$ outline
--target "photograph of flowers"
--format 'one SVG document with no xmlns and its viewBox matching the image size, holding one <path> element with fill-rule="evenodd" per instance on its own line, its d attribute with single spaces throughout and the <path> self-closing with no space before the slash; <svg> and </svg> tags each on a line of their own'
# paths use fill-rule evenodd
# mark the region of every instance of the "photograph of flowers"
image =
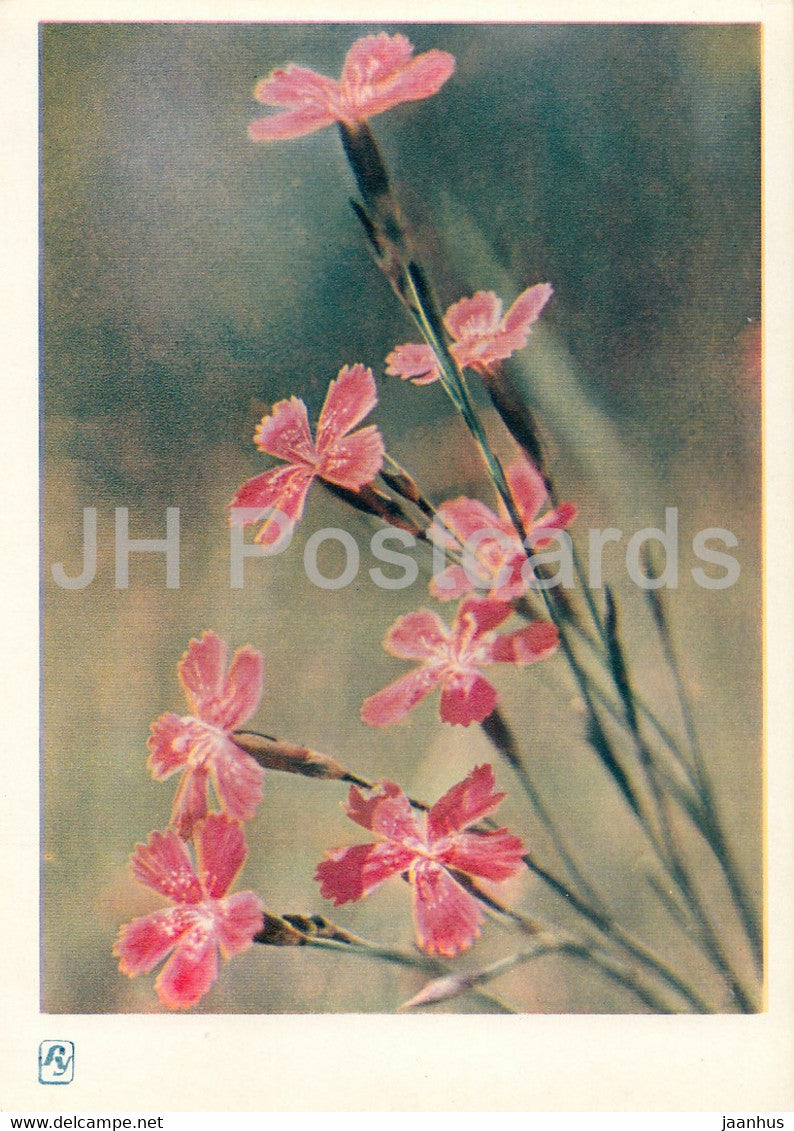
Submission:
<svg viewBox="0 0 794 1131">
<path fill-rule="evenodd" d="M 44 23 L 40 25 L 42 402 L 42 1010 L 54 1014 L 208 1013 L 725 1014 L 762 1012 L 765 1004 L 763 827 L 760 30 L 757 24 Z"/>
</svg>

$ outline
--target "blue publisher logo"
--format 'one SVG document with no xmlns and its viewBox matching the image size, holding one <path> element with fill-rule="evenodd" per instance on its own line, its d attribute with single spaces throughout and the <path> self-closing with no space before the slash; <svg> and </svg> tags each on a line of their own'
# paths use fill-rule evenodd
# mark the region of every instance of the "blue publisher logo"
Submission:
<svg viewBox="0 0 794 1131">
<path fill-rule="evenodd" d="M 39 1050 L 39 1082 L 43 1084 L 67 1084 L 73 1081 L 74 1075 L 74 1042 L 63 1040 L 45 1040 L 40 1043 Z"/>
</svg>

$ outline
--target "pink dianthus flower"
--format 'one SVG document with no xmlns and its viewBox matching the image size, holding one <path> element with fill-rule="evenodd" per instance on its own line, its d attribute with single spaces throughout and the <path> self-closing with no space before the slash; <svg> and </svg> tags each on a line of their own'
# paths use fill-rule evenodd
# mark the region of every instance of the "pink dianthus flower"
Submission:
<svg viewBox="0 0 794 1131">
<path fill-rule="evenodd" d="M 540 549 L 561 530 L 565 529 L 576 518 L 577 508 L 573 502 L 563 502 L 541 514 L 547 499 L 547 490 L 541 475 L 526 457 L 521 456 L 507 469 L 506 478 L 518 513 L 522 520 L 529 544 L 526 551 L 503 503 L 499 500 L 500 514 L 496 513 L 480 500 L 463 497 L 441 504 L 430 530 L 430 536 L 438 545 L 468 545 L 471 561 L 468 569 L 458 564 L 451 565 L 431 580 L 430 589 L 436 598 L 442 600 L 456 599 L 480 585 L 470 574 L 476 572 L 492 598 L 508 601 L 525 594 L 534 576 L 526 553 Z"/>
<path fill-rule="evenodd" d="M 148 764 L 153 777 L 162 780 L 181 770 L 182 776 L 173 803 L 171 823 L 182 837 L 189 837 L 194 823 L 208 812 L 208 786 L 211 779 L 221 807 L 238 820 L 251 820 L 262 797 L 263 771 L 257 763 L 234 743 L 231 734 L 255 713 L 261 699 L 263 678 L 263 659 L 256 649 L 246 646 L 236 652 L 227 675 L 227 646 L 213 631 L 207 631 L 198 639 L 192 639 L 177 669 L 192 713 L 189 717 L 167 712 L 152 724 L 148 746 L 150 753 Z"/>
<path fill-rule="evenodd" d="M 384 442 L 376 426 L 371 425 L 350 434 L 352 429 L 370 412 L 377 402 L 376 385 L 370 368 L 358 364 L 344 367 L 331 383 L 319 418 L 315 442 L 312 437 L 305 403 L 296 397 L 278 402 L 270 415 L 261 420 L 253 440 L 264 453 L 279 457 L 287 462 L 248 481 L 241 486 L 229 505 L 232 524 L 245 525 L 264 519 L 255 541 L 269 545 L 275 543 L 284 534 L 279 515 L 294 525 L 302 516 L 309 489 L 316 477 L 352 491 L 358 491 L 379 473 L 384 459 Z"/>
<path fill-rule="evenodd" d="M 254 96 L 262 104 L 283 108 L 281 112 L 253 121 L 249 127 L 249 136 L 254 142 L 290 139 L 316 131 L 335 122 L 358 123 L 405 102 L 424 99 L 435 94 L 451 75 L 455 65 L 454 57 L 441 50 L 431 50 L 413 58 L 413 47 L 405 36 L 380 33 L 358 39 L 348 51 L 339 81 L 294 64 L 276 70 L 256 86 Z"/>
<path fill-rule="evenodd" d="M 401 788 L 388 780 L 380 783 L 366 796 L 353 785 L 346 810 L 352 820 L 381 839 L 377 842 L 330 850 L 315 872 L 323 895 L 338 906 L 365 897 L 393 875 L 403 874 L 412 886 L 416 943 L 427 952 L 450 957 L 469 947 L 479 934 L 484 912 L 476 897 L 456 877 L 456 873 L 497 882 L 510 878 L 520 870 L 525 849 L 520 839 L 504 828 L 481 833 L 468 831 L 471 825 L 494 813 L 506 794 L 494 792 L 494 777 L 491 765 L 481 765 L 443 795 L 427 814 L 416 815 Z"/>
<path fill-rule="evenodd" d="M 557 628 L 551 622 L 535 621 L 514 632 L 498 635 L 494 632 L 514 611 L 509 603 L 469 596 L 460 605 L 451 628 L 431 610 L 423 608 L 398 618 L 386 635 L 383 648 L 399 658 L 420 661 L 420 666 L 365 700 L 361 712 L 362 720 L 372 726 L 389 726 L 402 720 L 413 707 L 437 687 L 441 687 L 440 716 L 444 722 L 466 726 L 484 721 L 496 707 L 499 694 L 481 672 L 480 668 L 496 663 L 527 664 L 536 662 L 551 654 L 558 645 Z"/>
<path fill-rule="evenodd" d="M 171 829 L 151 833 L 146 844 L 137 844 L 131 863 L 133 878 L 171 900 L 172 906 L 138 918 L 121 928 L 113 950 L 122 972 L 132 976 L 151 972 L 163 960 L 168 958 L 154 985 L 161 1002 L 173 1010 L 192 1007 L 210 988 L 218 976 L 218 953 L 227 958 L 241 953 L 252 945 L 253 937 L 262 928 L 263 906 L 252 890 L 227 895 L 246 859 L 246 848 L 241 826 L 223 814 L 212 814 L 196 824 L 193 834 L 196 863 L 195 868 L 186 843 Z"/>
<path fill-rule="evenodd" d="M 449 308 L 444 317 L 444 324 L 451 337 L 450 352 L 462 368 L 471 368 L 486 375 L 489 366 L 506 359 L 525 346 L 532 327 L 553 294 L 552 285 L 541 283 L 524 290 L 503 317 L 503 301 L 492 291 L 479 291 L 474 296 L 461 299 Z M 386 358 L 386 374 L 411 380 L 416 385 L 427 385 L 439 379 L 439 363 L 430 345 L 408 343 L 395 348 Z"/>
</svg>

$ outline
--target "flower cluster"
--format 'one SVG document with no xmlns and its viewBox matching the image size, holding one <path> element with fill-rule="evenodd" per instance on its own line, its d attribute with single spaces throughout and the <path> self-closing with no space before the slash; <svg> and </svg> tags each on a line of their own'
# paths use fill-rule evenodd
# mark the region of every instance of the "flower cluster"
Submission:
<svg viewBox="0 0 794 1131">
<path fill-rule="evenodd" d="M 438 381 L 466 427 L 495 495 L 489 500 L 464 495 L 436 502 L 389 453 L 378 425 L 365 422 L 378 404 L 376 375 L 361 361 L 337 368 L 313 427 L 307 402 L 295 394 L 278 401 L 255 428 L 255 448 L 277 461 L 240 485 L 229 504 L 229 522 L 238 527 L 256 525 L 255 541 L 272 554 L 304 515 L 315 482 L 344 504 L 400 531 L 434 558 L 428 600 L 454 603 L 446 619 L 424 603 L 398 617 L 384 635 L 383 649 L 412 667 L 364 698 L 359 722 L 378 729 L 400 724 L 436 690 L 441 722 L 464 728 L 477 724 L 518 780 L 557 856 L 549 867 L 493 817 L 504 799 L 490 764 L 476 765 L 429 807 L 388 777 L 373 784 L 326 754 L 245 729 L 262 701 L 264 659 L 249 643 L 233 653 L 212 629 L 190 642 L 176 670 L 187 701 L 186 714 L 166 712 L 150 726 L 148 769 L 157 781 L 178 778 L 168 825 L 134 847 L 131 876 L 167 903 L 121 926 L 113 949 L 121 971 L 130 977 L 154 972 L 158 998 L 169 1010 L 193 1007 L 212 989 L 222 960 L 244 954 L 253 944 L 323 946 L 443 974 L 404 1004 L 410 1008 L 484 990 L 491 978 L 545 954 L 574 955 L 658 1011 L 711 1010 L 703 994 L 604 910 L 545 802 L 502 709 L 493 669 L 533 666 L 560 651 L 575 681 L 588 743 L 635 819 L 660 878 L 654 887 L 725 986 L 720 1008 L 757 1009 L 746 974 L 749 952 L 736 965 L 719 929 L 726 916 L 712 916 L 674 830 L 684 815 L 718 865 L 760 974 L 764 941 L 711 796 L 662 603 L 653 594 L 652 612 L 678 696 L 688 750 L 633 690 L 613 589 L 597 602 L 580 569 L 581 610 L 547 570 L 549 542 L 565 543 L 578 508 L 558 499 L 539 431 L 505 363 L 525 346 L 554 293 L 547 281 L 526 287 L 508 307 L 495 292 L 481 289 L 442 308 L 416 250 L 424 242 L 412 238 L 368 118 L 437 93 L 455 71 L 454 57 L 437 49 L 416 55 L 405 35 L 363 36 L 348 51 L 338 80 L 292 63 L 258 83 L 254 97 L 277 111 L 250 124 L 250 139 L 268 142 L 300 137 L 335 123 L 361 197 L 352 206 L 392 292 L 425 340 L 397 345 L 385 358 L 384 373 L 421 387 Z M 271 912 L 253 890 L 233 890 L 247 856 L 244 824 L 254 818 L 263 799 L 264 770 L 350 785 L 344 812 L 369 838 L 326 850 L 314 873 L 320 897 L 344 908 L 400 877 L 411 896 L 415 944 L 431 959 L 372 943 L 317 914 Z M 525 866 L 576 914 L 571 925 L 545 925 L 500 901 L 487 887 L 519 876 Z M 480 968 L 447 971 L 439 959 L 452 959 L 473 947 L 489 911 L 521 930 L 524 942 L 513 954 Z M 490 398 L 498 418 L 485 427 L 470 381 Z M 534 617 L 536 589 L 541 589 L 548 620 Z M 492 441 L 492 423 L 502 431 L 499 447 Z"/>
<path fill-rule="evenodd" d="M 151 833 L 146 844 L 137 845 L 130 865 L 134 879 L 170 900 L 169 908 L 138 918 L 121 928 L 114 950 L 123 972 L 131 976 L 149 972 L 168 958 L 155 984 L 160 1001 L 171 1009 L 190 1008 L 207 992 L 218 976 L 218 951 L 226 958 L 248 950 L 262 924 L 263 906 L 253 891 L 228 894 L 245 861 L 247 851 L 241 822 L 252 819 L 262 797 L 262 770 L 250 756 L 233 743 L 232 732 L 255 713 L 262 695 L 263 663 L 261 654 L 249 645 L 238 650 L 227 670 L 227 646 L 212 630 L 191 641 L 177 669 L 192 715 L 165 714 L 151 725 L 149 771 L 160 781 L 182 771 L 173 804 L 169 829 Z M 210 784 L 221 811 L 210 813 Z M 188 841 L 192 841 L 195 865 L 191 857 Z"/>
<path fill-rule="evenodd" d="M 229 894 L 248 854 L 242 825 L 253 818 L 263 797 L 263 769 L 235 735 L 259 708 L 263 684 L 262 654 L 247 644 L 229 660 L 226 643 L 211 629 L 190 642 L 177 670 L 188 704 L 188 714 L 165 713 L 151 725 L 148 768 L 157 781 L 179 774 L 168 827 L 136 846 L 131 865 L 133 878 L 168 900 L 168 906 L 122 926 L 113 951 L 128 976 L 148 973 L 164 962 L 155 986 L 160 999 L 170 1009 L 190 1008 L 217 979 L 220 959 L 243 953 L 263 928 L 264 905 L 251 890 Z M 571 503 L 544 509 L 547 494 L 539 473 L 522 457 L 507 471 L 509 487 L 526 530 L 516 531 L 503 504 L 498 514 L 476 499 L 460 498 L 423 513 L 422 537 L 452 555 L 452 563 L 430 585 L 434 598 L 460 600 L 451 625 L 427 607 L 402 615 L 387 632 L 383 647 L 396 657 L 417 662 L 415 669 L 365 700 L 360 716 L 369 726 L 384 727 L 401 721 L 420 700 L 439 688 L 441 720 L 461 726 L 485 722 L 497 708 L 498 694 L 482 670 L 494 664 L 529 665 L 550 656 L 559 644 L 553 623 L 534 620 L 513 631 L 497 632 L 515 612 L 512 602 L 532 581 L 523 532 L 542 542 L 569 524 L 576 512 Z M 321 895 L 339 906 L 365 897 L 392 876 L 401 875 L 412 885 L 416 944 L 428 953 L 451 957 L 468 948 L 480 932 L 487 902 L 477 883 L 504 881 L 520 872 L 526 848 L 506 829 L 481 825 L 501 803 L 491 765 L 479 765 L 424 814 L 392 780 L 349 790 L 347 816 L 376 837 L 376 842 L 330 850 L 316 870 Z M 391 521 L 402 516 L 404 499 L 384 495 L 378 477 L 388 486 L 385 442 L 376 424 L 360 425 L 378 404 L 373 370 L 358 363 L 344 366 L 331 381 L 313 433 L 306 403 L 296 395 L 280 401 L 261 420 L 253 437 L 258 450 L 280 462 L 241 485 L 228 505 L 232 524 L 257 524 L 256 542 L 271 547 L 303 517 L 310 488 L 316 480 L 363 509 Z M 348 128 L 403 102 L 421 99 L 437 92 L 454 70 L 454 58 L 439 50 L 416 56 L 404 35 L 363 37 L 349 50 L 339 82 L 293 64 L 275 72 L 256 87 L 256 99 L 281 111 L 251 124 L 250 137 L 261 142 L 296 137 L 338 121 Z M 444 317 L 454 361 L 488 378 L 491 367 L 522 347 L 553 290 L 547 283 L 526 289 L 504 316 L 498 296 L 484 291 L 454 304 Z M 386 371 L 424 385 L 438 378 L 438 362 L 430 346 L 398 346 L 387 358 Z M 474 537 L 479 584 L 458 561 L 458 552 Z"/>
<path fill-rule="evenodd" d="M 465 497 L 442 504 L 427 532 L 428 538 L 444 545 L 454 542 L 467 546 L 476 540 L 476 559 L 490 592 L 463 600 L 451 628 L 427 608 L 401 617 L 388 632 L 383 646 L 396 657 L 420 661 L 420 668 L 367 700 L 362 709 L 362 720 L 374 726 L 385 726 L 401 720 L 417 702 L 441 686 L 441 719 L 464 726 L 483 721 L 497 706 L 497 693 L 479 669 L 494 663 L 529 664 L 548 656 L 557 646 L 557 630 L 549 622 L 538 621 L 501 637 L 494 632 L 514 611 L 509 601 L 523 593 L 532 582 L 526 550 L 503 505 L 498 516 L 483 503 Z M 373 375 L 362 364 L 343 368 L 336 380 L 331 382 L 317 427 L 317 442 L 312 440 L 305 402 L 295 397 L 278 403 L 272 414 L 263 418 L 254 439 L 260 449 L 286 462 L 242 484 L 230 504 L 232 521 L 254 522 L 265 516 L 256 540 L 270 543 L 278 534 L 274 529 L 284 516 L 291 525 L 303 512 L 306 494 L 315 477 L 356 492 L 371 483 L 383 464 L 385 448 L 379 431 L 372 425 L 349 433 L 374 408 L 377 400 Z M 153 736 L 153 763 L 161 777 L 175 768 L 187 744 L 184 735 L 215 721 L 215 729 L 204 745 L 209 752 L 192 763 L 190 796 L 199 795 L 208 771 L 228 764 L 223 760 L 218 722 L 200 714 L 200 720 L 165 716 L 157 725 Z M 547 491 L 539 474 L 523 456 L 508 471 L 509 486 L 536 547 L 572 521 L 577 508 L 568 502 L 546 512 L 538 519 Z M 468 569 L 457 563 L 448 567 L 431 581 L 431 593 L 444 600 L 463 597 L 475 586 Z M 190 810 L 189 801 L 174 803 L 181 810 Z"/>
<path fill-rule="evenodd" d="M 157 780 L 182 771 L 169 826 L 136 846 L 131 862 L 132 878 L 169 900 L 169 906 L 122 925 L 113 950 L 122 972 L 135 977 L 165 963 L 154 984 L 161 1003 L 172 1009 L 186 1009 L 198 1002 L 217 980 L 220 954 L 224 959 L 246 952 L 263 926 L 264 905 L 252 890 L 229 894 L 248 854 L 241 822 L 252 818 L 262 796 L 262 769 L 234 740 L 234 729 L 256 712 L 262 692 L 262 657 L 249 645 L 238 650 L 227 670 L 227 646 L 212 630 L 191 641 L 177 669 L 193 716 L 162 715 L 151 727 L 149 768 Z M 472 878 L 500 881 L 516 874 L 522 866 L 523 844 L 506 830 L 474 830 L 470 827 L 493 813 L 505 795 L 496 793 L 492 768 L 487 765 L 478 767 L 443 796 L 423 819 L 413 815 L 410 801 L 394 782 L 380 782 L 366 794 L 353 786 L 346 811 L 355 822 L 384 839 L 386 843 L 331 851 L 316 869 L 322 895 L 338 905 L 362 898 L 395 873 L 405 873 L 413 886 L 417 944 L 429 952 L 451 956 L 468 947 L 477 935 L 485 912 L 471 889 Z M 433 679 L 443 685 L 442 700 L 460 721 L 487 708 L 496 695 L 471 665 L 493 662 L 530 662 L 554 648 L 555 639 L 538 624 L 494 640 L 488 631 L 510 614 L 509 606 L 471 599 L 453 635 L 428 610 L 407 617 L 390 634 L 415 650 L 421 637 L 438 648 Z M 209 811 L 211 785 L 220 811 Z M 392 721 L 382 707 L 378 725 Z"/>
</svg>

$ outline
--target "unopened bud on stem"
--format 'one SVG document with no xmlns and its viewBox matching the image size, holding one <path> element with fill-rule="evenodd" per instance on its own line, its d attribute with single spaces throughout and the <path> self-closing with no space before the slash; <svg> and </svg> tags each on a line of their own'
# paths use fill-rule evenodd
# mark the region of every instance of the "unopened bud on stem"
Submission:
<svg viewBox="0 0 794 1131">
<path fill-rule="evenodd" d="M 344 767 L 333 759 L 323 753 L 257 733 L 256 732 L 234 732 L 232 738 L 235 743 L 253 758 L 262 768 L 327 780 L 345 781 L 360 785 L 368 785 L 363 780 L 352 774 Z"/>
</svg>

